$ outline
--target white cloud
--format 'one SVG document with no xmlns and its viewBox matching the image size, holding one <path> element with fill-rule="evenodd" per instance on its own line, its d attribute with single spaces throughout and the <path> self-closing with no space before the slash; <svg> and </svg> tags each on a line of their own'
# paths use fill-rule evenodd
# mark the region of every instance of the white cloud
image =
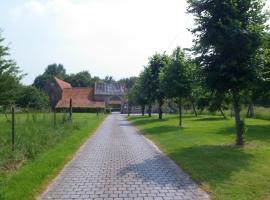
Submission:
<svg viewBox="0 0 270 200">
<path fill-rule="evenodd" d="M 192 20 L 185 13 L 186 2 L 183 0 L 97 0 L 82 1 L 62 0 L 49 0 L 45 1 L 31 0 L 9 12 L 14 17 L 14 23 L 24 25 L 18 26 L 19 31 L 24 34 L 26 46 L 28 46 L 28 50 L 36 54 L 36 59 L 33 61 L 32 53 L 25 54 L 20 63 L 30 63 L 27 67 L 28 72 L 34 61 L 36 66 L 40 62 L 40 66 L 34 73 L 33 77 L 42 72 L 44 67 L 51 62 L 62 62 L 66 67 L 69 72 L 76 72 L 83 69 L 88 69 L 91 74 L 100 76 L 111 75 L 117 78 L 128 76 L 137 75 L 142 70 L 142 66 L 147 64 L 147 60 L 155 51 L 162 52 L 166 50 L 170 44 L 169 50 L 177 45 L 188 47 L 191 45 L 191 34 L 185 29 L 192 24 Z M 30 31 L 33 36 L 28 36 Z M 33 44 L 28 44 L 31 40 Z"/>
<path fill-rule="evenodd" d="M 33 0 L 27 2 L 20 7 L 15 8 L 10 11 L 10 14 L 16 17 L 17 18 L 25 17 L 27 15 L 29 16 L 38 15 L 42 14 L 45 10 L 45 9 L 44 5 L 37 1 Z"/>
</svg>

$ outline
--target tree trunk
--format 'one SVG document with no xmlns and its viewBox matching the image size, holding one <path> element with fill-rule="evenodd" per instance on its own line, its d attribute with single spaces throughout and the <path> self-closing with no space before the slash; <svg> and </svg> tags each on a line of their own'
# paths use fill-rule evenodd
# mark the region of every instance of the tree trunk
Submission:
<svg viewBox="0 0 270 200">
<path fill-rule="evenodd" d="M 246 116 L 247 117 L 249 118 L 250 116 L 250 104 L 249 104 Z"/>
<path fill-rule="evenodd" d="M 250 112 L 251 116 L 249 117 L 253 118 L 254 116 L 254 106 L 252 102 L 250 106 L 251 106 L 251 114 Z"/>
<path fill-rule="evenodd" d="M 146 115 L 145 114 L 145 105 L 142 105 L 141 108 L 142 116 Z"/>
<path fill-rule="evenodd" d="M 182 127 L 182 100 L 179 100 L 178 104 L 179 112 L 179 127 Z"/>
<path fill-rule="evenodd" d="M 193 109 L 195 116 L 196 118 L 198 116 L 195 105 L 193 101 L 191 101 Z"/>
<path fill-rule="evenodd" d="M 4 114 L 7 122 L 10 122 L 10 120 L 9 120 L 6 112 L 4 110 Z"/>
<path fill-rule="evenodd" d="M 128 102 L 127 107 L 127 113 L 129 117 L 130 115 L 130 106 Z"/>
<path fill-rule="evenodd" d="M 240 109 L 239 100 L 240 102 L 239 96 L 239 92 L 237 91 L 233 91 L 232 95 L 233 97 L 233 101 L 234 113 L 236 128 L 236 137 L 237 135 L 236 141 L 236 145 L 243 146 L 244 144 L 243 133 L 244 131 L 242 125 L 243 121 L 242 123 L 240 113 Z"/>
<path fill-rule="evenodd" d="M 151 117 L 152 115 L 152 105 L 150 103 L 148 106 L 148 116 Z"/>
<path fill-rule="evenodd" d="M 251 102 L 248 107 L 247 117 L 251 118 L 254 117 L 254 106 L 252 102 Z"/>
<path fill-rule="evenodd" d="M 162 120 L 162 114 L 163 114 L 162 110 L 163 100 L 159 100 L 158 105 L 159 103 L 159 120 Z"/>
<path fill-rule="evenodd" d="M 222 115 L 224 119 L 227 119 L 227 116 L 226 116 L 221 108 L 219 108 L 219 110 Z"/>
</svg>

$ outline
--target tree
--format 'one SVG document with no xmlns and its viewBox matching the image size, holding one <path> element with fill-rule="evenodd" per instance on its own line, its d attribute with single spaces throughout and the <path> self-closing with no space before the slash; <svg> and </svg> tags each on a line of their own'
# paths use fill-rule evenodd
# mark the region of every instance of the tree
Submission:
<svg viewBox="0 0 270 200">
<path fill-rule="evenodd" d="M 63 65 L 61 64 L 50 64 L 52 65 L 48 65 L 48 66 L 45 70 L 45 72 L 41 75 L 37 76 L 34 81 L 33 86 L 34 86 L 39 89 L 43 90 L 48 80 L 52 79 L 53 76 L 55 76 L 61 79 L 65 79 L 66 75 L 66 71 Z"/>
<path fill-rule="evenodd" d="M 104 80 L 102 80 L 106 83 L 115 83 L 115 81 L 112 76 L 106 76 Z"/>
<path fill-rule="evenodd" d="M 151 86 L 152 81 L 151 72 L 149 67 L 145 67 L 143 72 L 140 75 L 139 82 L 140 88 L 140 92 L 141 96 L 145 99 L 145 102 L 148 107 L 148 116 L 151 117 L 152 115 L 152 104 L 154 101 L 155 100 L 153 95 L 152 84 Z"/>
<path fill-rule="evenodd" d="M 131 101 L 131 104 L 134 105 L 140 105 L 141 107 L 142 116 L 144 116 L 145 110 L 145 105 L 147 104 L 147 100 L 144 93 L 143 78 L 143 74 L 141 73 L 139 77 L 136 81 L 132 87 L 129 91 L 129 99 L 127 100 Z"/>
<path fill-rule="evenodd" d="M 118 83 L 125 86 L 127 88 L 125 89 L 129 89 L 132 88 L 135 83 L 137 79 L 137 77 L 130 77 L 128 78 L 124 78 L 117 81 L 117 83 Z"/>
<path fill-rule="evenodd" d="M 190 56 L 186 56 L 187 64 L 189 66 L 187 71 L 190 83 L 190 85 L 191 91 L 190 91 L 188 99 L 190 100 L 195 117 L 199 116 L 198 115 L 196 108 L 198 98 L 202 92 L 203 88 L 202 81 L 202 74 L 199 65 L 196 60 L 191 58 Z"/>
<path fill-rule="evenodd" d="M 15 102 L 17 94 L 19 83 L 23 75 L 22 76 L 21 72 L 18 67 L 14 61 L 8 58 L 10 56 L 8 47 L 2 44 L 4 40 L 5 39 L 1 37 L 1 31 L 0 34 L 0 105 L 6 106 L 10 104 Z"/>
<path fill-rule="evenodd" d="M 236 142 L 237 145 L 243 145 L 244 141 L 243 137 L 244 131 L 244 123 L 241 119 L 240 113 L 241 101 L 241 92 L 252 85 L 257 76 L 256 65 L 253 65 L 254 58 L 258 50 L 262 44 L 262 36 L 266 26 L 267 16 L 263 11 L 265 3 L 260 0 L 225 0 L 221 1 L 211 0 L 188 0 L 189 6 L 187 11 L 195 16 L 195 27 L 192 31 L 196 38 L 194 49 L 200 59 L 200 63 L 205 73 L 207 86 L 212 90 L 224 92 L 230 92 L 231 96 L 235 115 L 236 133 L 237 137 Z"/>
<path fill-rule="evenodd" d="M 186 62 L 184 51 L 180 48 L 178 47 L 172 54 L 170 63 L 163 69 L 161 74 L 160 75 L 160 81 L 163 88 L 163 91 L 166 91 L 166 97 L 171 98 L 173 98 L 178 105 L 179 111 L 179 127 L 182 127 L 182 105 L 183 99 L 190 96 L 191 90 L 189 76 L 189 70 L 188 72 L 189 66 L 187 60 Z"/>
<path fill-rule="evenodd" d="M 162 113 L 163 115 L 162 108 L 162 107 L 164 103 L 165 93 L 162 86 L 161 88 L 161 86 L 159 78 L 161 72 L 163 68 L 167 66 L 169 62 L 169 58 L 164 53 L 163 55 L 159 54 L 156 54 L 149 58 L 149 69 L 151 82 L 149 83 L 150 91 L 150 95 L 153 100 L 157 100 L 159 108 L 159 119 L 162 119 Z"/>
<path fill-rule="evenodd" d="M 36 88 L 32 86 L 22 86 L 20 87 L 20 91 L 18 94 L 18 99 L 16 100 L 16 104 L 21 107 L 25 108 L 27 107 L 29 108 L 40 109 L 48 107 L 49 103 L 48 98 L 45 93 Z"/>
<path fill-rule="evenodd" d="M 95 83 L 92 79 L 92 78 L 89 72 L 87 71 L 83 71 L 75 74 L 66 75 L 66 78 L 64 80 L 71 84 L 73 88 L 74 87 L 93 87 Z"/>
</svg>

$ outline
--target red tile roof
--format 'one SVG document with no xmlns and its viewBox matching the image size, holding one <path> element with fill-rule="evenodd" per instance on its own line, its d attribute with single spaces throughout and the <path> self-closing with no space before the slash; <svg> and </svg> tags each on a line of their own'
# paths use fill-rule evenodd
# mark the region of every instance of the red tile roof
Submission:
<svg viewBox="0 0 270 200">
<path fill-rule="evenodd" d="M 105 102 L 99 101 L 94 101 L 94 92 L 92 88 L 65 88 L 67 89 L 63 89 L 62 95 L 62 99 L 57 103 L 56 107 L 59 108 L 68 108 L 70 103 L 70 99 L 72 99 L 72 106 L 75 108 L 105 108 Z"/>
<path fill-rule="evenodd" d="M 58 85 L 62 90 L 68 88 L 72 88 L 71 84 L 68 83 L 62 80 L 57 78 L 58 77 L 54 77 L 55 80 Z"/>
</svg>

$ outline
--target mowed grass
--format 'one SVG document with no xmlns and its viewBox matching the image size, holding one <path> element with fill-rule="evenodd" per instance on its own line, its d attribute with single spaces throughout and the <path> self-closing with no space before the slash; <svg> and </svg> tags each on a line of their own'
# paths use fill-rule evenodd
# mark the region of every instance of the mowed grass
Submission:
<svg viewBox="0 0 270 200">
<path fill-rule="evenodd" d="M 235 135 L 234 130 L 234 123 L 232 119 L 225 120 L 221 117 L 217 116 L 201 116 L 197 118 L 190 116 L 184 116 L 184 129 L 177 128 L 178 120 L 177 116 L 171 115 L 167 116 L 161 121 L 155 116 L 151 118 L 146 117 L 134 116 L 129 118 L 141 131 L 144 135 L 153 141 L 186 172 L 196 181 L 200 184 L 202 188 L 208 192 L 213 199 L 230 200 L 266 200 L 270 199 L 270 121 L 257 119 L 245 119 L 248 129 L 245 138 L 247 143 L 245 147 L 239 148 L 234 146 Z"/>
<path fill-rule="evenodd" d="M 34 199 L 58 173 L 63 168 L 64 164 L 72 158 L 72 156 L 76 151 L 105 118 L 105 115 L 96 116 L 96 114 L 73 114 L 73 123 L 66 122 L 67 116 L 62 114 L 57 114 L 57 125 L 54 129 L 53 122 L 53 115 L 49 113 L 29 113 L 27 114 L 16 114 L 16 145 L 14 153 L 11 149 L 11 125 L 2 114 L 0 117 L 0 199 L 8 200 L 15 200 Z M 7 118 L 11 118 L 10 114 Z"/>
</svg>

